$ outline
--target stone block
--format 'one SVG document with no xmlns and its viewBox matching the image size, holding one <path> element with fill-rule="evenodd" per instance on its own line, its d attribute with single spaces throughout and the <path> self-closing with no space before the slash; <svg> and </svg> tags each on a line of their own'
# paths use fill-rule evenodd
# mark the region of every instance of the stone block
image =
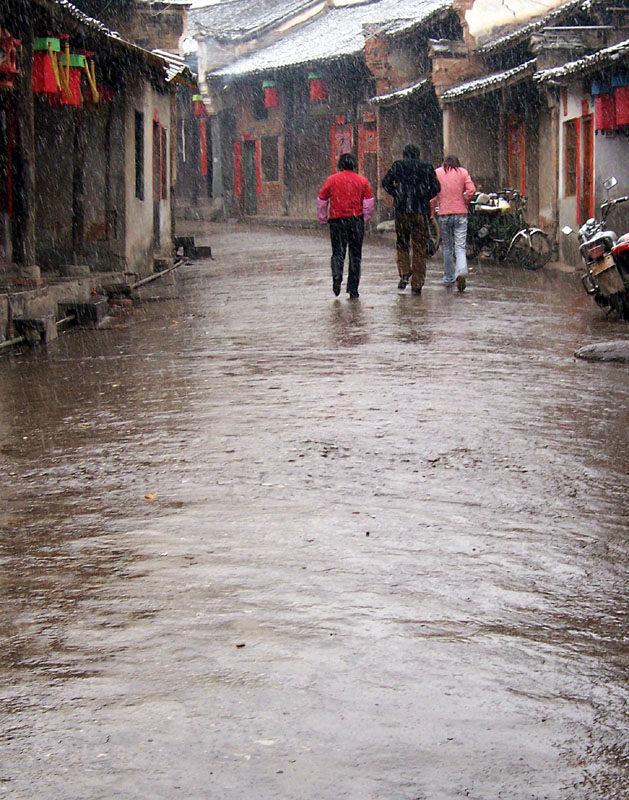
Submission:
<svg viewBox="0 0 629 800">
<path fill-rule="evenodd" d="M 59 316 L 61 318 L 74 314 L 76 324 L 80 326 L 99 325 L 109 313 L 108 304 L 106 298 L 102 298 L 93 301 L 81 303 L 77 302 L 61 302 L 58 304 Z"/>
<path fill-rule="evenodd" d="M 48 314 L 37 318 L 19 317 L 15 317 L 13 321 L 15 332 L 18 336 L 23 336 L 26 342 L 31 346 L 46 345 L 57 338 L 58 333 L 54 314 Z"/>
<path fill-rule="evenodd" d="M 59 274 L 65 277 L 88 277 L 91 273 L 91 269 L 89 265 L 78 264 L 74 264 L 70 265 L 62 265 L 58 268 Z"/>
<path fill-rule="evenodd" d="M 207 245 L 200 245 L 194 247 L 194 254 L 192 257 L 197 259 L 206 258 L 212 258 L 212 250 L 211 246 Z"/>
<path fill-rule="evenodd" d="M 178 236 L 174 238 L 174 243 L 175 249 L 178 255 L 180 250 L 184 258 L 194 258 L 195 241 L 193 236 Z"/>
</svg>

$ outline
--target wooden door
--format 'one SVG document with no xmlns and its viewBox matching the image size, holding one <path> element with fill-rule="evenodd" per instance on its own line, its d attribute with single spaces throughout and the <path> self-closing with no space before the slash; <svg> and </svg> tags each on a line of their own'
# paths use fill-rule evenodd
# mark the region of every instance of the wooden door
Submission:
<svg viewBox="0 0 629 800">
<path fill-rule="evenodd" d="M 582 154 L 582 188 L 580 208 L 580 216 L 579 221 L 583 222 L 587 219 L 594 216 L 594 134 L 593 115 L 590 114 L 582 117 L 581 122 Z"/>
<path fill-rule="evenodd" d="M 160 249 L 160 209 L 161 187 L 161 176 L 162 172 L 161 163 L 161 134 L 159 122 L 154 121 L 153 126 L 152 149 L 152 165 L 153 187 L 153 246 L 156 251 Z"/>
<path fill-rule="evenodd" d="M 508 179 L 509 187 L 518 190 L 522 195 L 526 195 L 526 168 L 525 151 L 526 147 L 525 126 L 525 121 L 516 117 L 515 115 L 511 115 L 508 120 L 507 125 L 507 157 Z"/>
<path fill-rule="evenodd" d="M 256 176 L 256 150 L 254 141 L 244 141 L 243 178 L 244 211 L 245 215 L 255 215 L 257 211 Z"/>
</svg>

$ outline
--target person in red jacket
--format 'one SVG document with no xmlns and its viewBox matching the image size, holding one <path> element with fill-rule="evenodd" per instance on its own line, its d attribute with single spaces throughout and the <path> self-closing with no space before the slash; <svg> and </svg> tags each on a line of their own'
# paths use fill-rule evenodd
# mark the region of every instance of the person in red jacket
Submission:
<svg viewBox="0 0 629 800">
<path fill-rule="evenodd" d="M 338 172 L 327 178 L 319 193 L 317 203 L 317 219 L 322 224 L 329 223 L 332 250 L 331 265 L 334 295 L 339 296 L 343 275 L 343 268 L 346 251 L 349 250 L 349 264 L 347 284 L 347 292 L 351 299 L 357 299 L 361 268 L 362 246 L 364 235 L 364 224 L 369 221 L 374 209 L 374 200 L 369 181 L 356 173 L 357 163 L 353 155 L 347 153 L 340 156 L 338 163 Z"/>
</svg>

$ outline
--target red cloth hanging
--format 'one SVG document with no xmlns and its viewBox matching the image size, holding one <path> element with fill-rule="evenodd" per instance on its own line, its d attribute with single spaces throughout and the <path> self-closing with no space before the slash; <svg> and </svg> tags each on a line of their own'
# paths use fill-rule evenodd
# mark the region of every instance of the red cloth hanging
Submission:
<svg viewBox="0 0 629 800">
<path fill-rule="evenodd" d="M 612 131 L 616 126 L 616 111 L 613 93 L 604 93 L 595 96 L 595 127 L 597 131 Z"/>
<path fill-rule="evenodd" d="M 619 126 L 629 125 L 629 86 L 619 86 L 614 89 L 614 99 L 615 121 L 616 125 Z"/>
</svg>

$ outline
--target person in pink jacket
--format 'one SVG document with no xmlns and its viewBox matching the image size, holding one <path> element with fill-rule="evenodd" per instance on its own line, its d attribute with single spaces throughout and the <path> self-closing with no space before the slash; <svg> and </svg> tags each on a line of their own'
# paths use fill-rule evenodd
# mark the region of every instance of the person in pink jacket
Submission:
<svg viewBox="0 0 629 800">
<path fill-rule="evenodd" d="M 459 292 L 465 291 L 468 272 L 466 254 L 466 244 L 468 205 L 476 190 L 475 186 L 468 171 L 462 167 L 457 157 L 449 154 L 436 172 L 441 188 L 439 195 L 432 202 L 432 208 L 438 207 L 438 214 L 444 257 L 444 274 L 443 281 L 445 285 L 452 286 L 456 283 Z"/>
</svg>

